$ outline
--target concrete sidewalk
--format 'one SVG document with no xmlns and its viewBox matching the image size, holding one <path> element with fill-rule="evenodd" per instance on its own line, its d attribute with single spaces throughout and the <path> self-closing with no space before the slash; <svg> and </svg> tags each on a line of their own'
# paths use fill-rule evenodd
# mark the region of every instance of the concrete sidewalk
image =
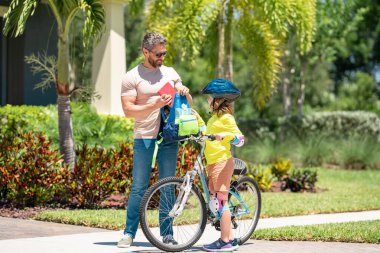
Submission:
<svg viewBox="0 0 380 253">
<path fill-rule="evenodd" d="M 113 231 L 61 224 L 27 220 L 4 218 L 0 218 L 0 253 L 17 253 L 21 252 L 36 253 L 88 253 L 145 252 L 161 252 L 147 241 L 140 229 L 136 236 L 134 245 L 126 249 L 120 249 L 116 247 L 117 241 L 122 237 L 122 231 Z M 341 252 L 354 253 L 358 252 L 363 253 L 380 253 L 380 244 L 329 243 L 317 242 L 283 242 L 250 240 L 239 248 L 238 252 L 245 253 L 251 252 L 272 253 L 288 253 L 299 252 L 306 253 L 310 252 L 315 253 L 336 253 Z M 305 225 L 366 220 L 380 220 L 380 210 L 378 211 L 372 211 L 348 213 L 299 216 L 276 218 L 261 219 L 258 224 L 258 228 L 269 228 L 296 225 Z M 206 243 L 215 240 L 219 237 L 219 232 L 209 225 L 207 225 L 204 234 L 195 246 L 188 251 L 202 251 L 201 246 Z"/>
</svg>

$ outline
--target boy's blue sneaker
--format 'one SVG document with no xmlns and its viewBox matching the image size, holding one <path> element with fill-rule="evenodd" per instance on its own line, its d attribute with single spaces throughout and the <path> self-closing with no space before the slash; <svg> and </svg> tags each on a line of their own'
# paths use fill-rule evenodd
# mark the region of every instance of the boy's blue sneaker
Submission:
<svg viewBox="0 0 380 253">
<path fill-rule="evenodd" d="M 205 251 L 212 252 L 230 252 L 234 250 L 233 245 L 232 247 L 231 241 L 227 242 L 225 242 L 219 238 L 218 240 L 210 244 L 202 246 Z"/>
<path fill-rule="evenodd" d="M 236 238 L 232 240 L 230 240 L 230 242 L 232 246 L 233 250 L 237 250 L 239 247 L 239 245 L 237 239 Z"/>
</svg>

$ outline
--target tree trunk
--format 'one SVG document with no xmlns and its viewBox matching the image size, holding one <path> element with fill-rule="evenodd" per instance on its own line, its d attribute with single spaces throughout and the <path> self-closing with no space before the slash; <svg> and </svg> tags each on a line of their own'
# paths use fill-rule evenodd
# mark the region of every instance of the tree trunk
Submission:
<svg viewBox="0 0 380 253">
<path fill-rule="evenodd" d="M 60 150 L 63 155 L 65 164 L 66 163 L 73 171 L 75 163 L 75 156 L 74 143 L 72 126 L 72 122 L 70 102 L 70 96 L 62 96 L 58 96 L 57 102 L 58 104 L 58 116 L 59 136 Z"/>
<path fill-rule="evenodd" d="M 70 100 L 69 72 L 69 56 L 68 39 L 63 31 L 59 31 L 58 48 L 57 73 L 57 79 L 56 88 L 58 97 L 57 101 L 58 107 L 58 119 L 59 132 L 60 150 L 63 155 L 65 164 L 66 163 L 73 171 L 75 163 L 75 155 L 73 133 Z"/>
<path fill-rule="evenodd" d="M 305 72 L 307 68 L 306 61 L 303 59 L 305 58 L 301 56 L 300 59 L 301 64 L 300 77 L 300 85 L 299 96 L 297 101 L 298 115 L 301 116 L 303 115 L 303 105 L 305 98 Z"/>
<path fill-rule="evenodd" d="M 224 78 L 224 72 L 225 52 L 225 26 L 224 22 L 225 2 L 224 0 L 222 2 L 222 6 L 218 19 L 218 60 L 216 74 L 217 78 Z"/>
<path fill-rule="evenodd" d="M 283 110 L 284 116 L 286 119 L 289 115 L 290 108 L 291 102 L 291 98 L 289 88 L 290 90 L 290 85 L 289 78 L 285 76 L 283 79 L 282 85 L 283 101 Z"/>
<path fill-rule="evenodd" d="M 225 76 L 226 79 L 231 81 L 232 83 L 233 81 L 233 56 L 232 37 L 232 25 L 233 5 L 233 1 L 231 0 L 228 3 L 227 11 L 227 15 L 226 34 L 226 43 L 225 41 L 227 51 L 226 55 L 227 61 L 227 66 Z"/>
</svg>

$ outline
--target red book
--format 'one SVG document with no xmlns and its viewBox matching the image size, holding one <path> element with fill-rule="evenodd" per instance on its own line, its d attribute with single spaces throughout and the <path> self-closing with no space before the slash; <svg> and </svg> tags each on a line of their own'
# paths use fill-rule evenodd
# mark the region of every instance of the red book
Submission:
<svg viewBox="0 0 380 253">
<path fill-rule="evenodd" d="M 170 83 L 172 82 L 167 82 L 158 92 L 158 93 L 161 97 L 164 94 L 171 95 L 172 99 L 172 101 L 170 105 L 169 105 L 171 108 L 174 100 L 174 98 L 176 91 L 172 84 Z"/>
</svg>

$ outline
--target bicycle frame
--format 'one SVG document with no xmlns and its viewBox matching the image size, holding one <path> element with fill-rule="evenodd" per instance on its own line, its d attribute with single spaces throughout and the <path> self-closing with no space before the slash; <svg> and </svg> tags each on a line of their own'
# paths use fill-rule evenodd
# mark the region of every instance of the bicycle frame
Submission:
<svg viewBox="0 0 380 253">
<path fill-rule="evenodd" d="M 206 180 L 205 170 L 204 166 L 202 162 L 202 158 L 205 146 L 204 141 L 190 137 L 189 136 L 188 140 L 194 140 L 201 145 L 201 149 L 196 159 L 193 170 L 187 172 L 184 177 L 184 182 L 181 186 L 181 190 L 172 209 L 169 213 L 169 217 L 174 217 L 181 214 L 185 205 L 193 183 L 197 174 L 198 174 L 200 179 L 203 190 L 203 194 L 205 195 L 207 205 L 210 201 L 210 194 Z M 233 195 L 239 202 L 244 208 L 244 212 L 235 213 L 231 201 L 230 202 L 230 210 L 234 217 L 250 213 L 249 208 L 246 204 L 241 198 L 240 195 L 233 191 L 229 190 L 229 194 Z M 219 214 L 215 217 L 217 221 L 220 219 Z"/>
</svg>

